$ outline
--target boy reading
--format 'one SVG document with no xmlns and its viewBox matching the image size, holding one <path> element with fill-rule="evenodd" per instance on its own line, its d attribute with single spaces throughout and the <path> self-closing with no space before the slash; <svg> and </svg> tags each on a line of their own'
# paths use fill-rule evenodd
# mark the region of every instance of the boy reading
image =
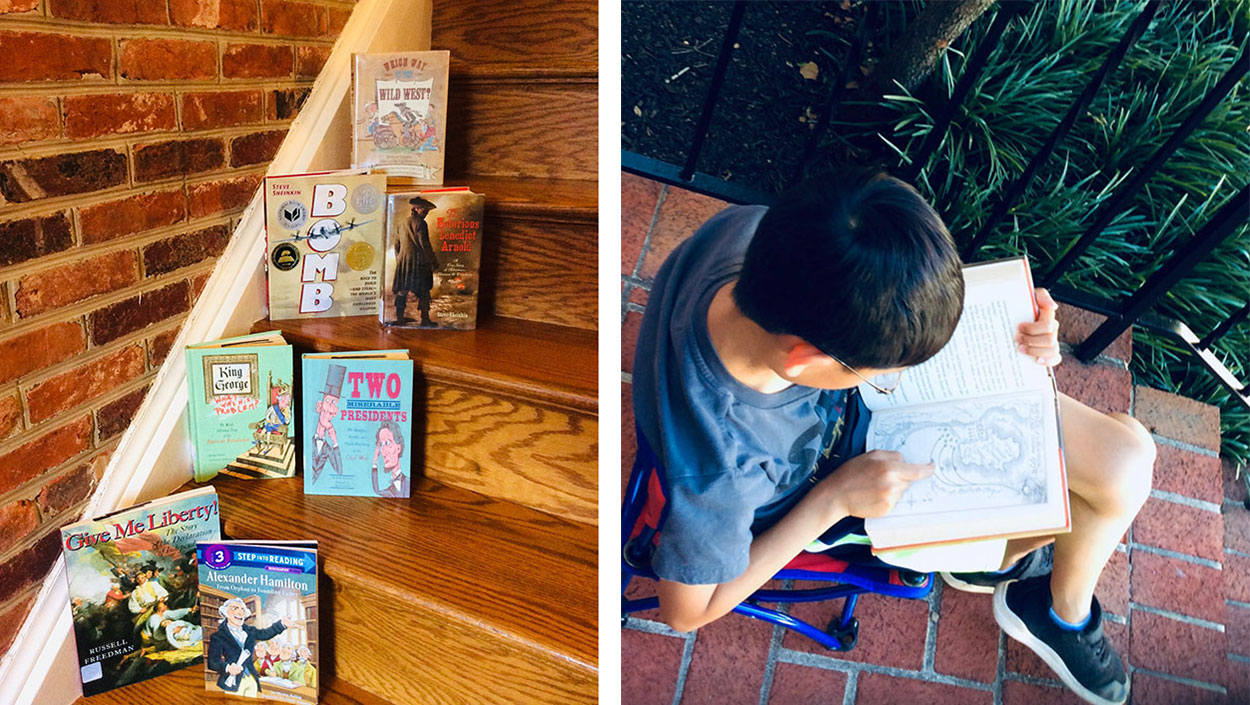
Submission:
<svg viewBox="0 0 1250 705">
<path fill-rule="evenodd" d="M 851 389 L 866 381 L 881 394 L 907 384 L 906 369 L 933 357 L 950 338 L 962 313 L 964 288 L 959 256 L 942 220 L 913 188 L 887 175 L 858 172 L 796 188 L 771 206 L 730 207 L 712 218 L 668 257 L 653 284 L 637 345 L 633 381 L 634 406 L 640 429 L 663 463 L 669 481 L 668 514 L 651 562 L 658 576 L 661 618 L 676 630 L 689 631 L 723 616 L 819 537 L 828 545 L 840 534 L 862 531 L 862 518 L 886 515 L 910 484 L 933 473 L 933 466 L 908 464 L 894 451 L 863 452 L 861 425 L 870 413 Z M 1091 703 L 1124 703 L 1130 689 L 1124 667 L 1101 631 L 1101 609 L 1093 594 L 1100 572 L 1150 492 L 1155 447 L 1144 427 L 1125 414 L 1104 415 L 1064 395 L 1060 403 L 1071 509 L 1071 533 L 1008 541 L 998 572 L 943 576 L 958 588 L 995 592 L 995 618 L 1005 631 L 1037 652 L 1075 692 Z M 1038 288 L 1039 320 L 1019 326 L 1018 349 L 1044 366 L 1060 363 L 1056 303 Z M 1053 567 L 1038 548 L 1053 541 Z"/>
</svg>

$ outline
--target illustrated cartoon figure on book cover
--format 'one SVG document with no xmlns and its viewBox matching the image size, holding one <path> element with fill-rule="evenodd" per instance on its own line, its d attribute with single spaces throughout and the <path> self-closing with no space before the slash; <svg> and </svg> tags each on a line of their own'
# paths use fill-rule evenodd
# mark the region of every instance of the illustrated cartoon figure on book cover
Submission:
<svg viewBox="0 0 1250 705">
<path fill-rule="evenodd" d="M 410 496 L 410 481 L 401 462 L 404 453 L 405 441 L 400 424 L 388 419 L 382 422 L 376 433 L 376 442 L 371 473 L 374 490 L 380 497 L 405 498 Z M 385 487 L 379 484 L 379 461 L 381 459 L 384 473 Z"/>
<path fill-rule="evenodd" d="M 376 167 L 393 175 L 409 176 L 427 184 L 441 184 L 444 159 L 449 53 L 444 51 L 356 54 L 354 67 L 353 102 L 354 117 L 353 164 L 356 168 Z"/>
<path fill-rule="evenodd" d="M 338 406 L 346 369 L 343 365 L 332 364 L 328 367 L 321 399 L 316 402 L 315 409 L 317 416 L 317 424 L 313 432 L 311 455 L 312 482 L 315 483 L 327 461 L 337 475 L 342 475 L 342 463 L 337 434 L 333 422 L 338 414 Z"/>
<path fill-rule="evenodd" d="M 245 620 L 253 616 L 252 611 L 242 599 L 235 597 L 227 600 L 220 606 L 218 626 L 209 641 L 206 668 L 217 673 L 216 685 L 222 690 L 243 697 L 258 697 L 262 688 L 261 681 L 262 675 L 257 668 L 253 656 L 258 646 L 284 632 L 292 623 L 284 617 L 263 629 L 245 624 Z M 272 661 L 265 672 L 273 672 Z"/>
</svg>

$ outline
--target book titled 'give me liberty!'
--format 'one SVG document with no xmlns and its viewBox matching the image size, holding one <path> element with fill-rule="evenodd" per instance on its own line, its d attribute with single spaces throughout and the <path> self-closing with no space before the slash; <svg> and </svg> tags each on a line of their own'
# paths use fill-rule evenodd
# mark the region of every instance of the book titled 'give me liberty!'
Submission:
<svg viewBox="0 0 1250 705">
<path fill-rule="evenodd" d="M 413 365 L 406 350 L 386 350 L 302 355 L 304 430 L 303 444 L 305 494 L 406 498 L 410 496 L 413 395 L 412 385 Z"/>
</svg>

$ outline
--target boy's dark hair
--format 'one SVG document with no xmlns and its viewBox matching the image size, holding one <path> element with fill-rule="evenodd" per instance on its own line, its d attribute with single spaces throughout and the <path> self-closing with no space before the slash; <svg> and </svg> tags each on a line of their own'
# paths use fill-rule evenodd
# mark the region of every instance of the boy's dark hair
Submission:
<svg viewBox="0 0 1250 705">
<path fill-rule="evenodd" d="M 841 176 L 809 181 L 781 195 L 758 224 L 732 295 L 740 311 L 770 333 L 795 335 L 850 366 L 882 369 L 919 364 L 936 354 L 949 340 L 962 313 L 964 286 L 960 261 L 954 242 L 939 216 L 913 187 L 882 172 L 857 171 Z"/>
</svg>

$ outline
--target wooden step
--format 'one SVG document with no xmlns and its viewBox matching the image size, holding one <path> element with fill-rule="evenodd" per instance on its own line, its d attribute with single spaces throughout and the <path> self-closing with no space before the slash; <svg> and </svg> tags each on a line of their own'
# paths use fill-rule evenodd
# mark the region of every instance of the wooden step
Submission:
<svg viewBox="0 0 1250 705">
<path fill-rule="evenodd" d="M 597 182 L 589 181 L 468 175 L 447 178 L 447 185 L 466 185 L 486 195 L 486 207 L 480 312 L 593 330 L 597 328 L 597 265 L 598 245 Z M 399 192 L 415 188 L 408 179 L 390 178 L 388 191 Z"/>
<path fill-rule="evenodd" d="M 198 703 L 231 703 L 236 705 L 243 701 L 238 698 L 218 693 L 210 693 L 205 690 L 205 668 L 201 665 L 190 667 L 156 678 L 127 686 L 89 698 L 81 697 L 76 701 L 76 705 L 132 705 L 139 703 L 170 705 L 193 702 Z M 324 670 L 319 673 L 321 678 L 319 702 L 325 705 L 392 705 L 391 701 L 385 700 L 338 678 L 326 676 Z"/>
<path fill-rule="evenodd" d="M 298 353 L 401 348 L 410 350 L 415 363 L 416 400 L 414 434 L 422 437 L 421 453 L 413 458 L 415 474 L 588 524 L 597 523 L 598 509 L 597 337 L 595 332 L 499 317 L 483 317 L 476 331 L 453 331 L 386 329 L 373 317 L 256 322 L 252 330 L 280 330 Z"/>
<path fill-rule="evenodd" d="M 598 20 L 598 3 L 594 0 L 568 0 L 558 3 L 527 0 L 504 2 L 497 0 L 464 0 L 457 2 L 436 2 L 433 11 L 432 48 L 450 50 L 452 54 L 452 72 L 458 76 L 504 75 L 519 70 L 538 71 L 546 76 L 593 75 L 597 72 Z"/>
</svg>

